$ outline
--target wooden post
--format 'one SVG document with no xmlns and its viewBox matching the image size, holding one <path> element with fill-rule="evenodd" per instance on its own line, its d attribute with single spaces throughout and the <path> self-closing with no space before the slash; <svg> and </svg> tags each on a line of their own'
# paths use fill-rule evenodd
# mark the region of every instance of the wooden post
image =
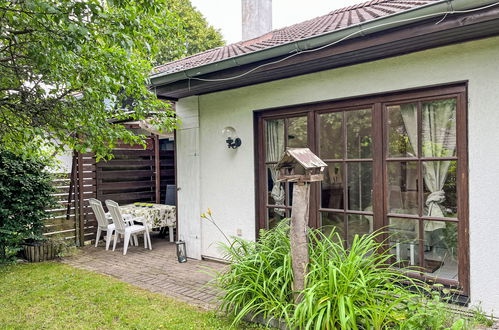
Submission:
<svg viewBox="0 0 499 330">
<path fill-rule="evenodd" d="M 84 215 L 83 208 L 84 210 L 83 181 L 83 158 L 81 153 L 77 153 L 77 162 L 78 184 L 78 197 L 79 219 L 79 245 L 82 246 L 84 245 Z"/>
<path fill-rule="evenodd" d="M 161 176 L 160 159 L 160 155 L 159 136 L 155 134 L 154 139 L 154 147 L 155 169 L 155 185 L 156 203 L 160 204 L 161 200 L 160 196 L 161 196 L 160 190 L 161 184 Z"/>
<path fill-rule="evenodd" d="M 75 183 L 75 179 L 76 163 L 75 155 L 73 153 L 71 170 L 70 177 L 70 183 L 68 195 L 67 209 L 66 216 L 66 220 L 70 220 L 71 207 L 71 203 L 73 195 L 73 191 Z"/>
<path fill-rule="evenodd" d="M 75 244 L 79 247 L 80 241 L 79 216 L 80 210 L 79 206 L 79 202 L 78 179 L 77 154 L 76 150 L 75 152 L 74 150 L 73 155 L 74 166 L 73 166 L 71 175 L 72 177 L 73 185 L 72 189 L 73 189 L 74 210 L 75 232 Z"/>
<path fill-rule="evenodd" d="M 295 303 L 299 303 L 302 299 L 302 296 L 299 292 L 303 291 L 305 287 L 305 277 L 307 273 L 307 269 L 309 262 L 309 253 L 307 236 L 307 232 L 309 213 L 310 183 L 304 182 L 298 182 L 294 185 L 293 194 L 293 200 L 290 230 L 290 240 L 292 264 L 293 276 L 293 283 L 294 299 Z"/>
</svg>

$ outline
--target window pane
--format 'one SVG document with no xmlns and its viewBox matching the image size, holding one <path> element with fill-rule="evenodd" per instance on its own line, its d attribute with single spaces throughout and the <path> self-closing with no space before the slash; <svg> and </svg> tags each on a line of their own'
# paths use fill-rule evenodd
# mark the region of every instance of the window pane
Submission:
<svg viewBox="0 0 499 330">
<path fill-rule="evenodd" d="M 343 165 L 340 163 L 327 163 L 328 167 L 324 170 L 324 179 L 321 184 L 321 204 L 322 208 L 337 209 L 344 209 L 343 176 Z"/>
<path fill-rule="evenodd" d="M 304 117 L 288 118 L 288 140 L 287 147 L 308 147 L 307 138 L 307 133 L 308 135 L 307 126 L 307 118 L 305 115 Z"/>
<path fill-rule="evenodd" d="M 343 153 L 343 122 L 342 124 L 343 112 L 335 113 L 322 114 L 319 116 L 320 128 L 320 139 L 319 143 L 320 149 L 320 158 L 325 159 L 343 159 L 344 154 Z"/>
<path fill-rule="evenodd" d="M 444 100 L 432 101 L 422 103 L 422 152 L 424 157 L 451 157 L 456 155 L 456 99 L 448 99 Z"/>
<path fill-rule="evenodd" d="M 388 118 L 387 127 L 388 132 L 387 136 L 388 152 L 388 157 L 416 157 L 417 155 L 418 132 L 417 127 L 417 104 L 406 104 L 404 105 L 399 105 L 387 107 Z"/>
<path fill-rule="evenodd" d="M 321 225 L 323 232 L 327 235 L 329 235 L 333 228 L 340 236 L 343 240 L 345 239 L 344 230 L 344 214 L 340 213 L 321 212 L 320 215 Z"/>
<path fill-rule="evenodd" d="M 457 194 L 456 183 L 457 161 L 431 161 L 429 162 L 423 162 L 424 196 L 424 213 L 426 216 L 439 217 L 444 217 L 457 218 Z"/>
<path fill-rule="evenodd" d="M 415 266 L 419 264 L 419 229 L 418 220 L 398 218 L 389 218 L 389 239 L 391 248 L 391 252 L 395 255 L 397 261 L 401 267 Z"/>
<path fill-rule="evenodd" d="M 348 174 L 348 209 L 360 211 L 372 211 L 372 162 L 356 162 L 347 164 Z"/>
<path fill-rule="evenodd" d="M 274 205 L 283 206 L 285 203 L 285 187 L 283 182 L 276 182 L 278 175 L 278 171 L 275 170 L 275 165 L 267 165 L 267 195 L 268 205 Z"/>
<path fill-rule="evenodd" d="M 351 245 L 354 239 L 355 235 L 359 235 L 360 236 L 371 233 L 373 230 L 373 217 L 366 215 L 348 215 L 348 246 L 352 246 Z"/>
<path fill-rule="evenodd" d="M 418 195 L 418 177 L 417 162 L 389 162 L 387 166 L 388 180 L 388 185 L 387 189 L 388 195 L 388 213 L 392 213 L 418 215 L 419 208 Z"/>
<path fill-rule="evenodd" d="M 424 221 L 425 232 L 424 230 L 425 272 L 429 275 L 440 278 L 454 280 L 458 280 L 458 257 L 457 253 L 458 249 L 458 240 L 457 223 L 434 221 Z"/>
<path fill-rule="evenodd" d="M 371 109 L 349 111 L 345 112 L 347 129 L 347 158 L 353 159 L 372 158 L 372 134 L 371 130 L 372 122 L 372 118 Z"/>
<path fill-rule="evenodd" d="M 268 224 L 267 228 L 270 229 L 275 227 L 282 219 L 286 218 L 286 211 L 285 209 L 277 208 L 268 208 Z"/>
<path fill-rule="evenodd" d="M 283 154 L 285 146 L 284 133 L 284 119 L 280 119 L 276 120 L 266 120 L 266 143 L 265 147 L 266 151 L 266 162 L 278 162 Z"/>
</svg>

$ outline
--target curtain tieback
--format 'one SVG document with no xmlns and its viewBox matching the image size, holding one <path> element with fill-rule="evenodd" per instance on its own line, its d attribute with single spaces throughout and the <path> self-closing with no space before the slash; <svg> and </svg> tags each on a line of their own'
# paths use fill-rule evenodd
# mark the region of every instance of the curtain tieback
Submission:
<svg viewBox="0 0 499 330">
<path fill-rule="evenodd" d="M 432 192 L 428 197 L 425 203 L 428 207 L 433 203 L 441 204 L 441 203 L 445 201 L 445 193 L 443 190 L 439 190 L 439 191 Z"/>
</svg>

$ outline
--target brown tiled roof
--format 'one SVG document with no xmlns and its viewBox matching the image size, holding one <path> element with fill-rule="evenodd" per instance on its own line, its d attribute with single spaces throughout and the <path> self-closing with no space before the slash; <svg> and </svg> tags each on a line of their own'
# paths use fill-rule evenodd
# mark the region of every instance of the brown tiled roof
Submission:
<svg viewBox="0 0 499 330">
<path fill-rule="evenodd" d="M 437 2 L 438 0 L 373 0 L 366 2 L 335 10 L 326 15 L 287 27 L 275 30 L 256 38 L 216 48 L 200 53 L 175 61 L 158 66 L 154 70 L 154 74 L 164 73 L 168 74 L 178 72 L 242 55 L 308 38 L 317 36 L 347 27 L 382 17 L 391 15 L 412 9 Z"/>
</svg>

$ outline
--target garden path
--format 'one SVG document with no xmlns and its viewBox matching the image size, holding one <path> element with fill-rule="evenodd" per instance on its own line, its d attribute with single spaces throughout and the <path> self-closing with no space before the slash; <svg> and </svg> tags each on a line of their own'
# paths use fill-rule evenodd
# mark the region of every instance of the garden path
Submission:
<svg viewBox="0 0 499 330">
<path fill-rule="evenodd" d="M 121 246 L 114 251 L 106 251 L 102 241 L 97 248 L 93 246 L 84 246 L 77 255 L 65 258 L 62 262 L 78 268 L 84 269 L 111 276 L 128 283 L 154 292 L 163 294 L 206 309 L 213 309 L 217 306 L 216 302 L 217 290 L 206 285 L 213 277 L 206 272 L 222 271 L 227 265 L 213 261 L 188 259 L 187 263 L 177 263 L 175 244 L 169 242 L 165 239 L 152 239 L 153 250 L 144 249 L 142 243 L 137 247 L 133 246 L 128 248 L 127 255 L 123 256 Z"/>
</svg>

